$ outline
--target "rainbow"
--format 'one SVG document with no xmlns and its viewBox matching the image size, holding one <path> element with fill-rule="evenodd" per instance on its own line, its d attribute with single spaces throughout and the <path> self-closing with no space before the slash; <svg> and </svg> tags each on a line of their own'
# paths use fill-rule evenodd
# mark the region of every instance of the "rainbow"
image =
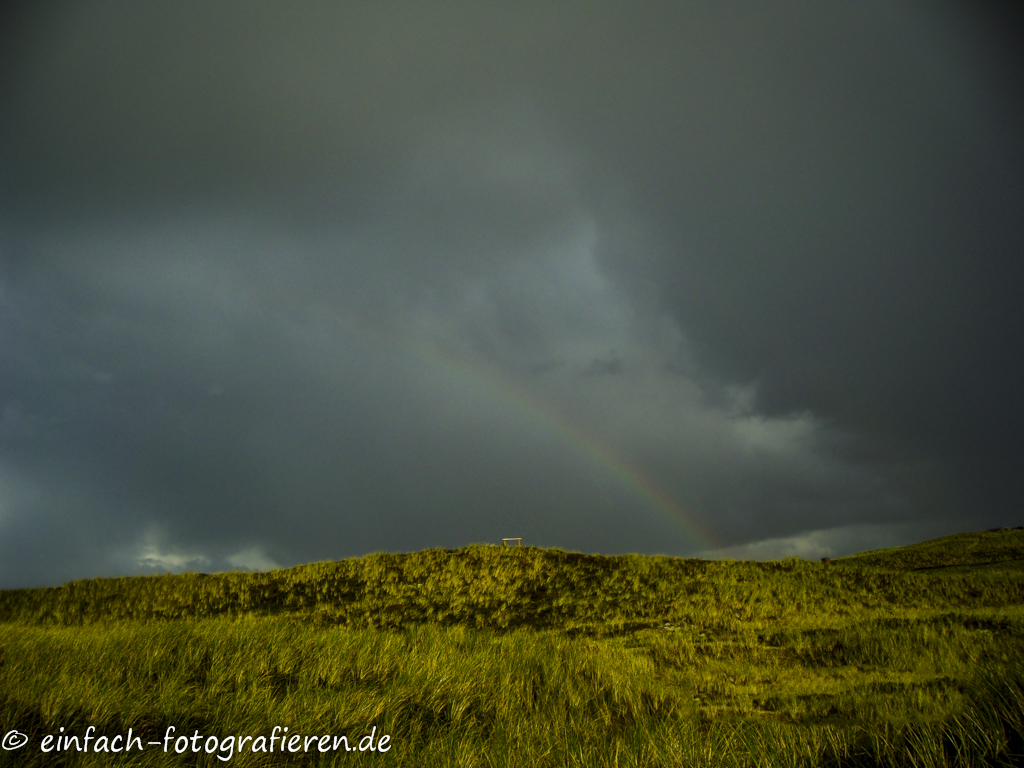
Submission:
<svg viewBox="0 0 1024 768">
<path fill-rule="evenodd" d="M 570 448 L 581 453 L 591 462 L 651 508 L 683 528 L 684 533 L 704 551 L 717 550 L 723 546 L 714 534 L 689 513 L 666 491 L 657 484 L 643 468 L 570 420 L 495 368 L 467 360 L 450 352 L 422 337 L 405 336 L 405 342 L 433 364 L 470 383 L 488 397 L 514 407 L 520 412 L 538 422 Z"/>
</svg>

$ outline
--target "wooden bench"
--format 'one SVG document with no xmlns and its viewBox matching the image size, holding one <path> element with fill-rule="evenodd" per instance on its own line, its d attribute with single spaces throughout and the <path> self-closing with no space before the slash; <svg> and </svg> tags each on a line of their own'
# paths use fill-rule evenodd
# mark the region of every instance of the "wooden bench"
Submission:
<svg viewBox="0 0 1024 768">
<path fill-rule="evenodd" d="M 512 541 L 516 541 L 521 548 L 521 537 L 512 537 L 510 538 L 503 538 L 503 546 L 508 546 L 508 542 Z"/>
</svg>

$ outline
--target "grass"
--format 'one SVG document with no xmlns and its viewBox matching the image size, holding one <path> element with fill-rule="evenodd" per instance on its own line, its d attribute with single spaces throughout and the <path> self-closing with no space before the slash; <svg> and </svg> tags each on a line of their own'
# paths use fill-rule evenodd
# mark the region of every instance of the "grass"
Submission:
<svg viewBox="0 0 1024 768">
<path fill-rule="evenodd" d="M 259 574 L 186 575 L 77 581 L 57 588 L 0 591 L 0 736 L 15 729 L 30 737 L 25 748 L 0 752 L 0 765 L 207 765 L 582 766 L 1024 766 L 1024 530 L 967 534 L 820 563 L 803 561 L 735 562 L 635 556 L 601 557 L 550 549 L 480 546 L 405 554 L 380 554 Z M 92 725 L 94 735 L 143 734 L 145 741 L 187 735 L 216 736 L 214 749 L 175 755 L 153 745 L 124 754 L 39 750 L 45 735 L 83 734 Z M 346 737 L 351 748 L 388 734 L 387 751 L 329 751 L 265 752 L 225 744 L 229 736 L 269 737 L 277 725 L 290 735 Z"/>
</svg>

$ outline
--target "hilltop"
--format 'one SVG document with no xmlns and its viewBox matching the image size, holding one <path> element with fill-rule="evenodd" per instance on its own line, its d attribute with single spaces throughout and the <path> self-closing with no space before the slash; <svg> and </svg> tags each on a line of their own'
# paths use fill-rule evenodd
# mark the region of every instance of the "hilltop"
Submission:
<svg viewBox="0 0 1024 768">
<path fill-rule="evenodd" d="M 1024 526 L 1011 529 L 1005 528 L 974 532 L 954 534 L 907 546 L 868 551 L 833 561 L 851 565 L 876 567 L 902 571 L 917 571 L 930 569 L 953 568 L 1009 567 L 1020 568 L 1024 562 Z"/>
<path fill-rule="evenodd" d="M 799 621 L 802 610 L 827 611 L 839 616 L 889 600 L 916 600 L 918 605 L 983 605 L 976 589 L 946 577 L 964 570 L 980 574 L 1019 568 L 1024 560 L 1024 530 L 958 534 L 903 547 L 872 551 L 823 563 L 790 558 L 782 561 L 719 561 L 644 555 L 602 556 L 552 549 L 474 545 L 455 550 L 432 549 L 407 554 L 379 554 L 258 573 L 188 574 L 82 580 L 52 588 L 0 591 L 0 621 L 14 620 L 40 624 L 79 624 L 105 620 L 194 619 L 219 616 L 275 615 L 316 626 L 346 625 L 380 629 L 395 629 L 424 623 L 507 631 L 520 627 L 592 635 L 612 635 L 665 626 L 726 626 L 735 621 Z"/>
</svg>

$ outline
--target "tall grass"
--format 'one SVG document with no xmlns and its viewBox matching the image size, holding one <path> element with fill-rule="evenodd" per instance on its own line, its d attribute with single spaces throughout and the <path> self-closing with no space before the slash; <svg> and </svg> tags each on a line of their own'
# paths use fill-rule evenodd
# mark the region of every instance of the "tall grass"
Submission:
<svg viewBox="0 0 1024 768">
<path fill-rule="evenodd" d="M 352 763 L 422 766 L 966 766 L 1024 765 L 1024 579 L 1008 555 L 1024 556 L 1024 533 L 989 535 L 1004 565 L 994 566 L 956 536 L 945 542 L 944 566 L 915 571 L 909 547 L 869 561 L 734 563 L 631 556 L 613 558 L 531 548 L 474 547 L 362 558 L 258 574 L 188 575 L 74 582 L 60 588 L 0 592 L 0 736 L 15 728 L 31 737 L 27 748 L 0 753 L 0 765 L 342 765 Z M 38 746 L 46 734 L 83 734 L 89 725 L 99 734 L 140 733 L 158 741 L 172 725 L 176 734 L 259 736 L 280 725 L 293 734 L 346 736 L 352 746 L 372 730 L 391 737 L 388 752 L 264 753 L 165 754 L 158 746 L 117 756 L 70 751 L 41 753 Z"/>
</svg>

